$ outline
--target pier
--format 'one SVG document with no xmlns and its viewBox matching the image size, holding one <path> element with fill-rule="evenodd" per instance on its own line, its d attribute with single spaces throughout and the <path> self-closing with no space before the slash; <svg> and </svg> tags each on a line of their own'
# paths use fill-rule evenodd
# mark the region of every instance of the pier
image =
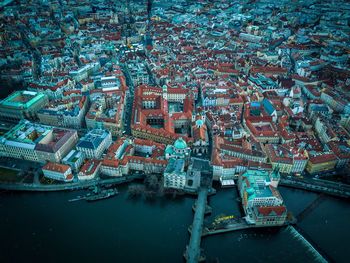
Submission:
<svg viewBox="0 0 350 263">
<path fill-rule="evenodd" d="M 184 255 L 185 258 L 188 263 L 195 263 L 200 262 L 205 260 L 205 256 L 201 252 L 200 243 L 201 245 L 201 239 L 203 231 L 203 222 L 206 209 L 207 205 L 207 201 L 208 189 L 201 187 L 198 193 L 198 198 L 196 202 L 195 211 L 193 222 L 191 230 L 191 235 L 189 244 L 186 248 Z"/>
</svg>

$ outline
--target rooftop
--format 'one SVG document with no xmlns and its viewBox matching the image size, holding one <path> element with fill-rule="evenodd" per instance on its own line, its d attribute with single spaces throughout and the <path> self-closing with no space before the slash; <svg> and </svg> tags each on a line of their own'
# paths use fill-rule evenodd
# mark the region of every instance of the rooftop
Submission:
<svg viewBox="0 0 350 263">
<path fill-rule="evenodd" d="M 30 91 L 16 91 L 0 102 L 0 107 L 14 108 L 19 109 L 27 109 L 44 98 L 45 98 L 46 95 L 42 93 Z"/>
</svg>

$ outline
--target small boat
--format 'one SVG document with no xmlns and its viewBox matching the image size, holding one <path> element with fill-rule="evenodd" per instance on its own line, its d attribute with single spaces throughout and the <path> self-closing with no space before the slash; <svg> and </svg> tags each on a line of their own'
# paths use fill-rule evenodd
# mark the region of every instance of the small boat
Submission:
<svg viewBox="0 0 350 263">
<path fill-rule="evenodd" d="M 87 197 L 83 196 L 76 196 L 78 197 L 69 200 L 67 201 L 71 202 L 83 200 Z"/>
</svg>

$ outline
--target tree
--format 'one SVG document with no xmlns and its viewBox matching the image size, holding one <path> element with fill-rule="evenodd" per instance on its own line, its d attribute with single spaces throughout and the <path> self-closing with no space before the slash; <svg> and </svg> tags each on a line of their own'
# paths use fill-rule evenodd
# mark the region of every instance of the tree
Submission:
<svg viewBox="0 0 350 263">
<path fill-rule="evenodd" d="M 130 197 L 137 197 L 141 195 L 145 192 L 145 187 L 143 185 L 139 185 L 139 184 L 137 185 L 129 185 L 128 189 L 128 193 Z"/>
</svg>

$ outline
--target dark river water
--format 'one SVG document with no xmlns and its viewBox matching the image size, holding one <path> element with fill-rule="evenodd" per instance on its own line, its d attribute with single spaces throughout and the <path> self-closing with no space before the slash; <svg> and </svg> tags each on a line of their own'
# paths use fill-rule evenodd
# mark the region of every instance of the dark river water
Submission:
<svg viewBox="0 0 350 263">
<path fill-rule="evenodd" d="M 184 262 L 182 254 L 189 240 L 188 227 L 192 222 L 193 214 L 191 208 L 194 201 L 193 197 L 160 198 L 152 202 L 139 199 L 128 199 L 127 186 L 119 186 L 120 194 L 113 198 L 92 203 L 88 203 L 84 201 L 68 202 L 68 200 L 77 196 L 79 192 L 45 193 L 12 193 L 4 192 L 0 194 L 0 234 L 1 245 L 0 262 L 168 262 Z M 241 231 L 214 236 L 206 237 L 201 242 L 209 262 L 317 262 L 318 258 L 306 243 L 297 238 L 287 227 L 278 229 L 270 229 Z M 326 197 L 320 205 L 307 215 L 298 225 L 307 236 L 324 252 L 336 262 L 346 262 L 349 236 L 350 205 L 344 200 Z M 210 197 L 209 202 L 213 209 L 213 215 L 205 219 L 209 221 L 219 214 L 241 215 L 240 207 L 237 201 L 236 189 L 225 189 Z M 288 208 L 296 215 L 316 198 L 318 194 L 284 188 L 279 188 Z"/>
</svg>

